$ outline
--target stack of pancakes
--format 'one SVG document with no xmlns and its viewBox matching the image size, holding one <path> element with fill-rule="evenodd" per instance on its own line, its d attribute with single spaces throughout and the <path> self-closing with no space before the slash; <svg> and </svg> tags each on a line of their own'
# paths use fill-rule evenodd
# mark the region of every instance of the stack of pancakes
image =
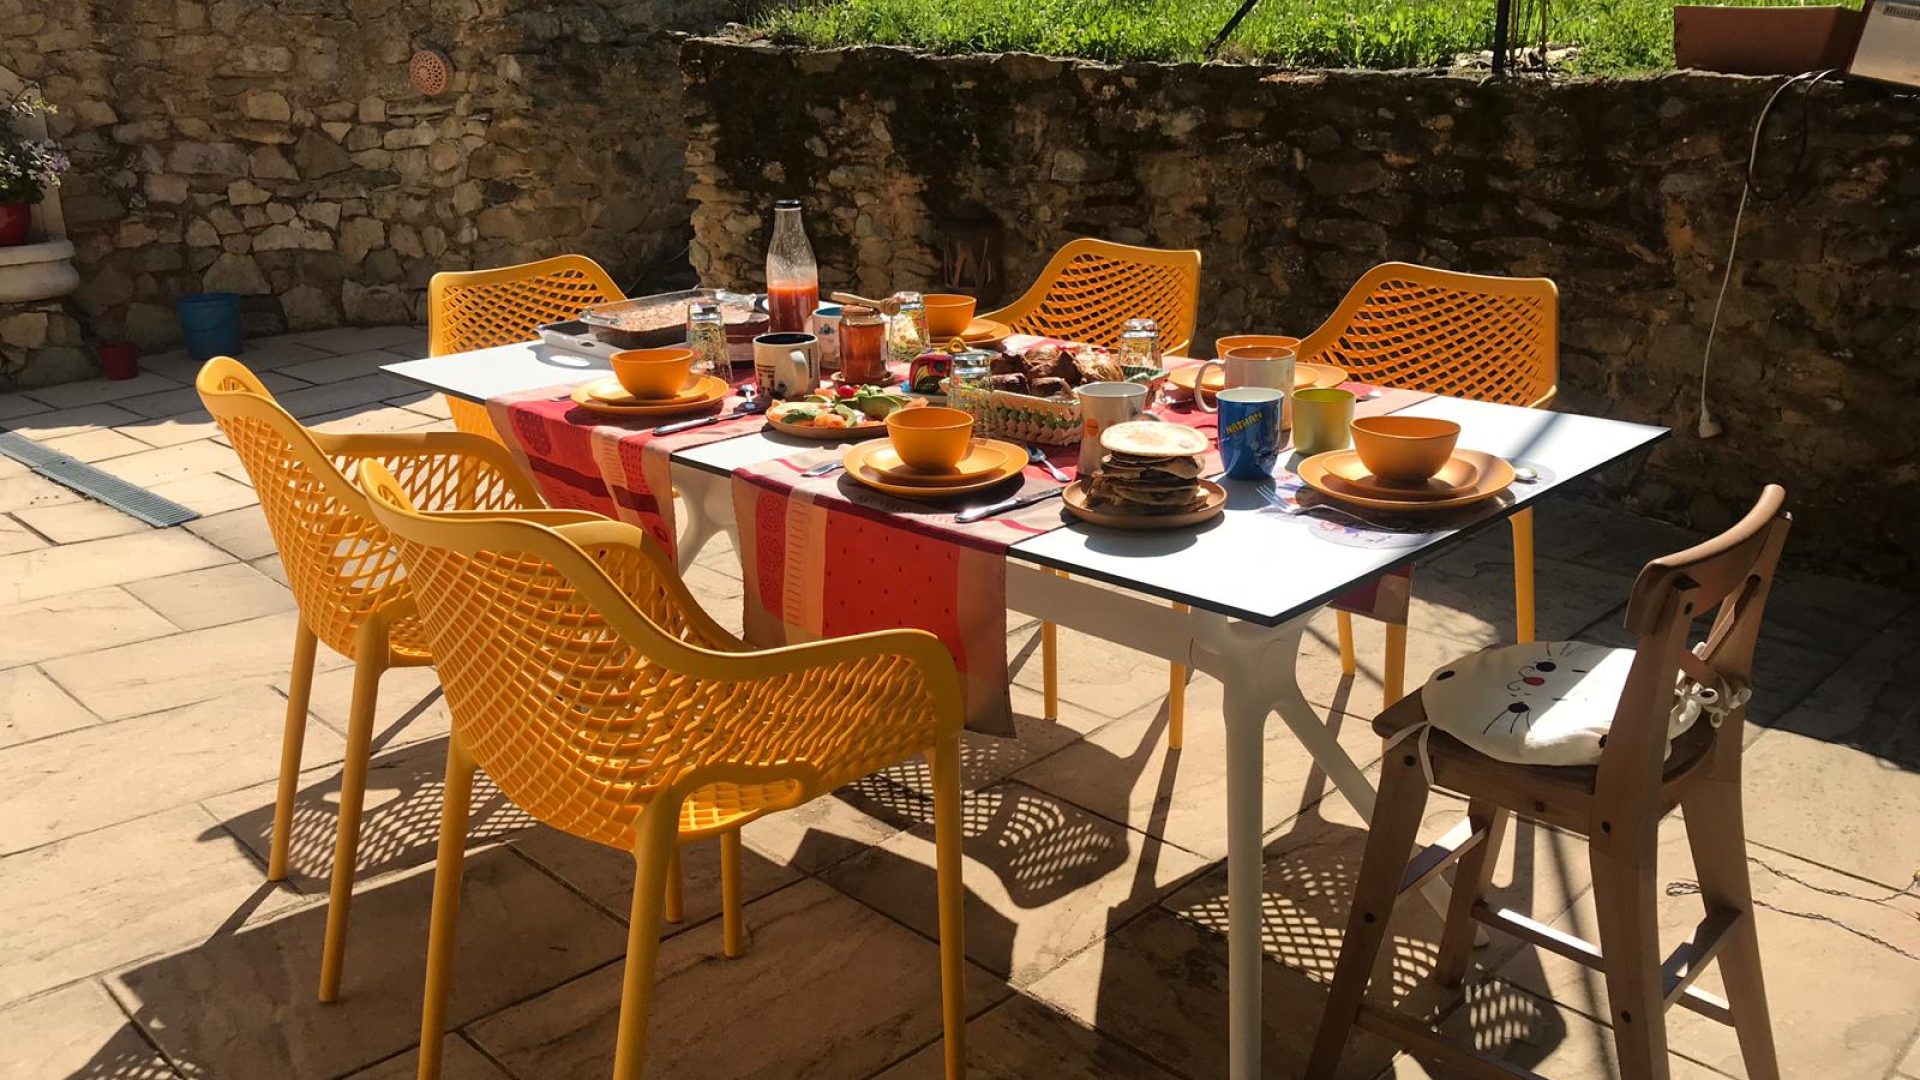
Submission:
<svg viewBox="0 0 1920 1080">
<path fill-rule="evenodd" d="M 1116 512 L 1142 514 L 1176 514 L 1198 509 L 1206 499 L 1199 482 L 1208 439 L 1196 430 L 1168 422 L 1136 421 L 1116 425 L 1102 433 L 1100 441 L 1105 452 L 1099 471 L 1086 482 L 1086 498 L 1090 507 Z"/>
</svg>

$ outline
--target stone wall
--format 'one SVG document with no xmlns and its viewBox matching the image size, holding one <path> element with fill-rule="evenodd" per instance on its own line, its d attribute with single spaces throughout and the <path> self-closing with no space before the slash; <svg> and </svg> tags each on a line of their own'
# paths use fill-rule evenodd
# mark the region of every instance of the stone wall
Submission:
<svg viewBox="0 0 1920 1080">
<path fill-rule="evenodd" d="M 1627 81 L 1508 82 L 1401 74 L 1282 74 L 1241 66 L 1098 65 L 1015 55 L 928 59 L 895 48 L 813 52 L 695 40 L 686 46 L 695 264 L 712 283 L 758 281 L 768 200 L 803 197 L 825 280 L 869 291 L 925 285 L 934 276 L 943 224 L 990 216 L 1005 226 L 1006 280 L 1022 289 L 1054 249 L 1080 234 L 1204 252 L 1200 343 L 1230 331 L 1313 329 L 1365 267 L 1392 258 L 1482 273 L 1551 276 L 1562 290 L 1562 408 L 1672 425 L 1675 438 L 1605 481 L 1639 510 L 1704 529 L 1727 525 L 1767 480 L 1787 485 L 1801 520 L 1794 547 L 1883 577 L 1920 580 L 1920 167 L 1920 97 L 1865 85 L 1821 85 L 1808 103 L 1790 91 L 1763 146 L 1762 179 L 1772 199 L 1752 202 L 1715 350 L 1711 400 L 1726 434 L 1710 441 L 1694 436 L 1700 364 L 1754 120 L 1776 81 L 1694 75 Z M 1805 161 L 1793 167 L 1805 124 Z"/>
<path fill-rule="evenodd" d="M 255 332 L 423 319 L 425 283 L 436 270 L 505 264 L 563 251 L 581 251 L 602 261 L 624 286 L 677 265 L 688 238 L 676 29 L 712 29 L 739 7 L 728 0 L 100 0 L 86 3 L 0 0 L 0 64 L 37 83 L 61 111 L 50 126 L 75 159 L 63 199 L 83 284 L 75 299 L 94 340 L 126 337 L 152 349 L 178 340 L 171 300 L 202 289 L 239 292 Z M 447 93 L 424 98 L 409 86 L 406 62 L 417 47 L 446 52 L 455 72 Z M 21 372 L 20 381 L 43 381 L 72 373 Z"/>
</svg>

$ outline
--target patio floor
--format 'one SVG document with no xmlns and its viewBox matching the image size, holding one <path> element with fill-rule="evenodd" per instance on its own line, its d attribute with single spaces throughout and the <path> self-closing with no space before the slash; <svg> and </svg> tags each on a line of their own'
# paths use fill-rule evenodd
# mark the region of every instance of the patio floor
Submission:
<svg viewBox="0 0 1920 1080">
<path fill-rule="evenodd" d="M 0 461 L 0 1076 L 30 1078 L 411 1077 L 447 718 L 431 670 L 393 671 L 384 680 L 342 1001 L 322 1007 L 314 997 L 351 667 L 321 650 L 289 883 L 262 881 L 295 611 L 251 487 L 189 386 L 194 364 L 177 355 L 148 359 L 142 377 L 0 396 L 0 423 L 201 511 L 201 520 L 161 532 Z M 973 1078 L 1204 1078 L 1224 1075 L 1224 790 L 1216 683 L 1195 680 L 1184 752 L 1164 749 L 1166 669 L 1157 661 L 1063 631 L 1061 718 L 1039 720 L 1037 626 L 1009 624 L 1022 737 L 971 741 L 966 770 L 970 1061 Z M 1907 685 L 1920 644 L 1920 606 L 1902 593 L 1786 569 L 1776 589 L 1761 657 L 1747 770 L 1750 859 L 1784 1074 L 1826 1080 L 1920 1079 L 1920 706 Z M 748 955 L 721 959 L 716 848 L 702 844 L 686 856 L 688 916 L 663 945 L 648 1067 L 652 1077 L 937 1078 L 939 1026 L 930 805 L 914 768 L 903 767 L 747 829 Z M 532 823 L 486 788 L 476 793 L 447 1063 L 447 1080 L 564 1080 L 609 1074 L 632 861 Z M 1267 739 L 1267 1074 L 1297 1076 L 1317 1020 L 1365 833 L 1278 722 Z M 1421 977 L 1436 953 L 1436 918 L 1409 906 L 1394 927 L 1394 995 L 1548 1076 L 1610 1076 L 1611 1043 L 1599 979 L 1496 934 L 1465 1004 L 1439 998 Z M 257 341 L 245 357 L 297 416 L 330 431 L 446 428 L 444 404 L 376 368 L 424 352 L 423 331 L 386 328 L 328 330 Z M 1540 636 L 1617 640 L 1630 578 L 1643 560 L 1692 539 L 1670 526 L 1563 502 L 1539 511 Z M 1410 674 L 1512 634 L 1507 540 L 1490 533 L 1422 567 L 1410 637 Z M 1505 902 L 1578 934 L 1594 934 L 1583 846 L 1547 829 L 1519 828 L 1497 879 Z M 1378 702 L 1379 630 L 1361 624 L 1361 675 L 1341 680 L 1327 619 L 1302 657 L 1303 682 L 1359 760 L 1378 761 L 1365 719 Z M 1744 1076 L 1731 1032 L 1678 1009 L 1669 1016 L 1675 1077 Z M 1662 909 L 1672 936 L 1699 917 L 1678 819 L 1667 822 Z M 738 625 L 737 565 L 723 541 L 703 553 L 688 578 L 716 618 Z M 1345 1059 L 1353 1078 L 1428 1076 L 1418 1064 L 1360 1036 Z M 1461 810 L 1443 799 L 1426 824 L 1437 835 Z"/>
</svg>

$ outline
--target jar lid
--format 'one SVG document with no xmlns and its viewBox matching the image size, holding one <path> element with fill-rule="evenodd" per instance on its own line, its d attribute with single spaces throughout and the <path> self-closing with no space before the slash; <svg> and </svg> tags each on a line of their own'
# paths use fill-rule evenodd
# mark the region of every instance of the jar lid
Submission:
<svg viewBox="0 0 1920 1080">
<path fill-rule="evenodd" d="M 882 321 L 882 316 L 876 308 L 857 305 L 847 304 L 842 307 L 841 317 L 843 322 L 864 323 Z"/>
<path fill-rule="evenodd" d="M 775 210 L 797 210 L 801 208 L 801 200 L 788 198 L 786 199 L 777 199 L 774 204 Z"/>
</svg>

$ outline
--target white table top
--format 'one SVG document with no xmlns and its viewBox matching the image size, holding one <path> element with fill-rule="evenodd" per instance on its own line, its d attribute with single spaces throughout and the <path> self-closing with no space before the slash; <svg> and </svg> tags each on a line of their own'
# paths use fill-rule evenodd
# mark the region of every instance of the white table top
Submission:
<svg viewBox="0 0 1920 1080">
<path fill-rule="evenodd" d="M 579 382 L 612 373 L 605 359 L 560 350 L 541 342 L 525 342 L 480 350 L 383 365 L 382 370 L 464 400 L 482 403 L 492 397 L 566 383 Z"/>
<path fill-rule="evenodd" d="M 1291 517 L 1268 509 L 1273 484 L 1222 480 L 1230 495 L 1226 512 L 1204 527 L 1166 532 L 1124 532 L 1075 523 L 1010 547 L 1008 556 L 1263 625 L 1276 625 L 1312 609 L 1374 577 L 1425 556 L 1506 517 L 1564 485 L 1667 437 L 1666 428 L 1585 416 L 1448 398 L 1432 398 L 1401 411 L 1406 414 L 1447 418 L 1463 424 L 1460 446 L 1535 463 L 1552 474 L 1539 483 L 1514 485 L 1512 502 L 1459 528 L 1428 534 L 1417 545 L 1389 548 L 1350 547 L 1313 535 L 1311 516 Z M 472 401 L 588 378 L 609 370 L 603 361 L 530 343 L 386 365 L 382 370 Z M 763 431 L 675 453 L 674 463 L 723 476 L 740 467 L 825 444 Z"/>
</svg>

